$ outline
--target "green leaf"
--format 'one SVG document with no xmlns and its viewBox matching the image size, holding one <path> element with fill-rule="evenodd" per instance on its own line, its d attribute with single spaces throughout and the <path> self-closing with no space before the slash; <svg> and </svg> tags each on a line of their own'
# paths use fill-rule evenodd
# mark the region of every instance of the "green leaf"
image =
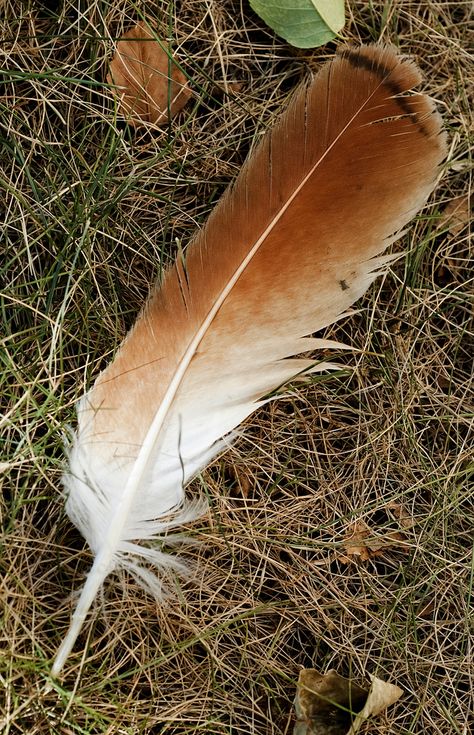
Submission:
<svg viewBox="0 0 474 735">
<path fill-rule="evenodd" d="M 345 20 L 344 0 L 311 0 L 317 12 L 326 25 L 336 34 L 343 28 Z"/>
<path fill-rule="evenodd" d="M 344 24 L 344 0 L 250 0 L 250 4 L 253 9 L 277 34 L 296 47 L 303 48 L 318 47 L 332 40 Z"/>
</svg>

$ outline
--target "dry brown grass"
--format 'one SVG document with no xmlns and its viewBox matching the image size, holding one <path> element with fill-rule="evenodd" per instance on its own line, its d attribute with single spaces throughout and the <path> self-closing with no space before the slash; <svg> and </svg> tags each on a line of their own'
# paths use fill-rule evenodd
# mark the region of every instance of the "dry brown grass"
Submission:
<svg viewBox="0 0 474 735">
<path fill-rule="evenodd" d="M 196 564 L 195 578 L 182 582 L 166 605 L 160 608 L 128 579 L 111 579 L 68 664 L 64 682 L 44 691 L 52 657 L 67 628 L 72 605 L 70 590 L 79 587 L 90 564 L 90 554 L 64 514 L 61 500 L 62 430 L 73 418 L 73 403 L 109 358 L 135 316 L 154 278 L 173 256 L 177 240 L 185 243 L 237 171 L 258 131 L 272 121 L 299 80 L 333 54 L 334 44 L 313 52 L 298 52 L 273 37 L 243 2 L 188 0 L 176 3 L 5 1 L 0 52 L 6 83 L 2 107 L 1 198 L 7 221 L 1 256 L 3 341 L 0 349 L 2 405 L 2 629 L 0 635 L 0 720 L 6 734 L 72 734 L 291 733 L 295 685 L 301 666 L 330 667 L 362 679 L 371 672 L 405 689 L 404 699 L 369 727 L 370 733 L 469 733 L 472 722 L 473 493 L 472 488 L 472 268 L 468 221 L 454 225 L 441 214 L 453 198 L 466 195 L 471 179 L 469 96 L 473 88 L 473 68 L 466 49 L 471 2 L 392 0 L 350 3 L 345 38 L 352 41 L 391 41 L 416 58 L 425 74 L 425 89 L 439 101 L 452 145 L 443 181 L 401 245 L 407 253 L 364 299 L 361 313 L 328 330 L 328 337 L 350 342 L 361 352 L 340 362 L 355 369 L 293 389 L 252 419 L 243 438 L 190 489 L 210 496 L 211 513 L 191 531 L 202 544 L 183 553 Z M 131 131 L 114 117 L 112 95 L 102 87 L 114 40 L 139 18 L 145 9 L 165 36 L 170 34 L 196 94 L 193 101 L 168 128 Z M 364 521 L 382 543 L 396 529 L 404 539 L 367 562 L 342 563 L 346 538 L 355 522 Z"/>
</svg>

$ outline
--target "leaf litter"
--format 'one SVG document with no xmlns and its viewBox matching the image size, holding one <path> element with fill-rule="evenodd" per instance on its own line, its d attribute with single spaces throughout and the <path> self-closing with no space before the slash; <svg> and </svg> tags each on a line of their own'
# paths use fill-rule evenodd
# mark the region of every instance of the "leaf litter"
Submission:
<svg viewBox="0 0 474 735">
<path fill-rule="evenodd" d="M 398 686 L 383 681 L 372 675 L 370 688 L 363 687 L 352 680 L 341 676 L 334 670 L 330 670 L 324 675 L 313 669 L 303 669 L 299 675 L 295 707 L 297 719 L 293 735 L 356 735 L 365 721 L 372 716 L 377 716 L 399 699 L 403 692 Z"/>
<path fill-rule="evenodd" d="M 113 85 L 112 89 L 119 101 L 119 108 L 131 125 L 138 127 L 146 123 L 164 125 L 182 109 L 192 95 L 184 74 L 172 57 L 170 45 L 156 37 L 146 22 L 138 22 L 117 44 L 116 52 L 110 63 L 110 70 L 107 76 L 107 83 Z"/>
</svg>

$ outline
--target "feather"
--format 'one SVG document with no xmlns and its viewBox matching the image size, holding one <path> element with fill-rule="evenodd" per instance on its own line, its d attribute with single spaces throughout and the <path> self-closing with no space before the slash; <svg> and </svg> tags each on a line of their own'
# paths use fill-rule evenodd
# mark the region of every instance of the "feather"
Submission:
<svg viewBox="0 0 474 735">
<path fill-rule="evenodd" d="M 78 405 L 78 428 L 69 450 L 69 469 L 64 479 L 67 496 L 66 511 L 87 541 L 95 557 L 52 671 L 57 676 L 74 644 L 89 609 L 106 576 L 115 569 L 126 569 L 158 598 L 162 595 L 160 579 L 142 561 L 163 569 L 182 570 L 182 561 L 143 543 L 162 538 L 169 530 L 198 516 L 204 507 L 186 500 L 183 487 L 231 441 L 236 428 L 267 399 L 269 393 L 301 373 L 332 367 L 294 356 L 334 344 L 308 336 L 338 320 L 367 289 L 388 260 L 381 255 L 426 200 L 432 190 L 446 149 L 439 116 L 427 96 L 407 92 L 421 80 L 415 64 L 400 57 L 392 48 L 375 46 L 345 49 L 323 67 L 311 83 L 302 86 L 275 127 L 264 136 L 205 224 L 187 247 L 185 261 L 179 260 L 156 289 L 114 359 Z"/>
</svg>

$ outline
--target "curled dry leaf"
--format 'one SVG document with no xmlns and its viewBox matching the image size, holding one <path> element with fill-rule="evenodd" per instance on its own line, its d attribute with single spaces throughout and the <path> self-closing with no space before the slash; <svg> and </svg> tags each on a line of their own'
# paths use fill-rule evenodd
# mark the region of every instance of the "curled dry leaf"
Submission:
<svg viewBox="0 0 474 735">
<path fill-rule="evenodd" d="M 110 64 L 110 70 L 107 76 L 107 83 L 117 85 L 112 89 L 119 98 L 122 111 L 132 125 L 139 126 L 145 122 L 164 124 L 185 105 L 192 93 L 187 84 L 186 77 L 170 57 L 169 46 L 164 42 L 157 40 L 145 22 L 140 22 L 133 28 L 117 43 L 116 52 Z"/>
<path fill-rule="evenodd" d="M 413 518 L 403 505 L 399 504 L 394 501 L 386 504 L 386 509 L 391 511 L 400 524 L 400 526 L 406 529 L 410 529 L 414 527 L 415 523 Z"/>
<path fill-rule="evenodd" d="M 345 553 L 338 556 L 339 560 L 344 563 L 348 563 L 355 560 L 355 556 L 361 561 L 367 561 L 372 558 L 382 555 L 388 548 L 395 547 L 403 551 L 407 551 L 403 534 L 398 531 L 392 530 L 387 530 L 379 535 L 373 535 L 369 526 L 362 520 L 358 520 L 353 523 L 348 532 L 344 543 Z"/>
<path fill-rule="evenodd" d="M 369 691 L 341 676 L 334 670 L 330 670 L 324 675 L 313 669 L 303 669 L 299 675 L 295 705 L 297 720 L 294 730 L 294 735 L 339 735 L 347 732 L 351 726 L 354 715 L 363 709 Z"/>
<path fill-rule="evenodd" d="M 356 735 L 364 721 L 373 716 L 379 715 L 387 708 L 396 702 L 402 696 L 403 692 L 398 686 L 385 682 L 372 675 L 371 676 L 371 685 L 367 699 L 363 708 L 357 715 L 347 735 Z"/>
<path fill-rule="evenodd" d="M 453 283 L 460 283 L 464 278 L 462 266 L 463 256 L 460 256 L 458 243 L 462 243 L 465 238 L 468 243 L 471 234 L 468 228 L 474 220 L 472 206 L 472 195 L 470 192 L 465 195 L 455 197 L 448 202 L 443 211 L 438 222 L 438 230 L 444 234 L 449 245 L 445 249 L 435 272 L 435 281 L 441 288 Z M 437 381 L 442 388 L 449 388 L 450 381 L 444 381 L 442 377 Z"/>
<path fill-rule="evenodd" d="M 402 694 L 402 690 L 371 675 L 371 685 L 369 691 L 354 682 L 339 675 L 334 669 L 323 675 L 314 669 L 305 669 L 300 672 L 295 703 L 297 720 L 294 730 L 294 735 L 356 735 L 365 720 L 380 713 L 399 699 Z"/>
<path fill-rule="evenodd" d="M 450 235 L 455 236 L 459 235 L 462 231 L 473 219 L 473 212 L 469 194 L 456 197 L 449 201 L 444 210 L 440 218 L 438 225 L 438 229 L 447 229 Z"/>
</svg>

